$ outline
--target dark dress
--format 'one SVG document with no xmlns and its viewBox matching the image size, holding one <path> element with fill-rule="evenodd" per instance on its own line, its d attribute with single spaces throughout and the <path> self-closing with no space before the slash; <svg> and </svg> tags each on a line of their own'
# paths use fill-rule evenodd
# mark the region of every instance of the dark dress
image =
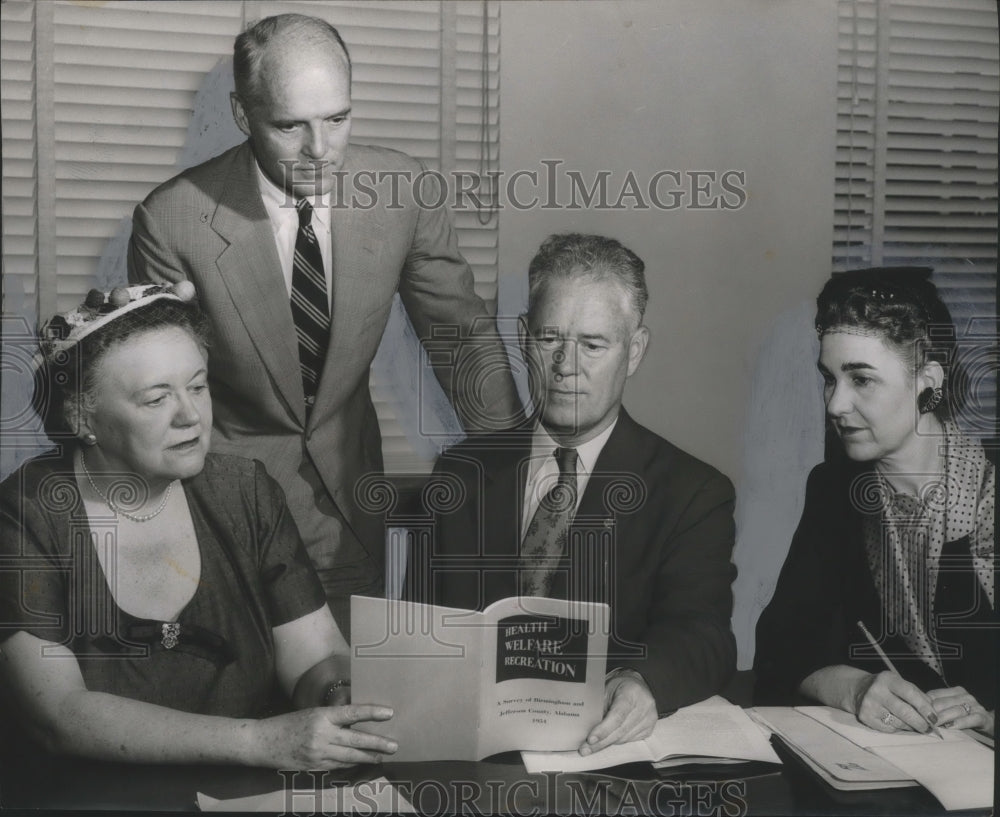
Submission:
<svg viewBox="0 0 1000 817">
<path fill-rule="evenodd" d="M 872 470 L 871 464 L 842 461 L 819 464 L 809 476 L 803 513 L 772 598 L 756 625 L 755 702 L 760 705 L 785 705 L 799 703 L 798 685 L 811 673 L 825 666 L 847 664 L 876 674 L 885 668 L 856 625 L 860 619 L 874 633 L 902 676 L 924 690 L 962 685 L 988 709 L 995 708 L 997 631 L 994 612 L 973 567 L 969 536 L 944 544 L 933 613 L 949 626 L 938 629 L 939 646 L 955 654 L 942 656 L 944 679 L 911 652 L 899 635 L 886 635 L 881 602 L 869 567 L 863 533 L 865 499 L 863 474 Z"/>
<path fill-rule="evenodd" d="M 179 615 L 176 641 L 164 632 L 164 622 L 137 619 L 116 607 L 91 539 L 106 547 L 114 547 L 115 518 L 111 512 L 106 520 L 88 520 L 75 482 L 71 457 L 50 455 L 30 461 L 0 485 L 0 644 L 19 630 L 67 647 L 76 654 L 87 688 L 196 713 L 234 717 L 257 717 L 272 711 L 276 686 L 271 629 L 321 608 L 326 600 L 288 511 L 281 490 L 258 461 L 209 454 L 202 473 L 183 482 L 201 556 L 201 577 L 195 594 Z"/>
</svg>

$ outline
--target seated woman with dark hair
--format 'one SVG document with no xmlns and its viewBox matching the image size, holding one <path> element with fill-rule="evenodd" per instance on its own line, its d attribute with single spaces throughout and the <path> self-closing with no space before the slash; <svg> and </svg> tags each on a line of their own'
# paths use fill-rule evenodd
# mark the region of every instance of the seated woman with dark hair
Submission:
<svg viewBox="0 0 1000 817">
<path fill-rule="evenodd" d="M 815 467 L 808 480 L 804 511 L 771 601 L 758 622 L 755 665 L 757 702 L 782 704 L 803 696 L 856 714 L 860 722 L 880 731 L 929 731 L 933 725 L 993 732 L 997 681 L 997 630 L 995 624 L 995 467 L 980 444 L 963 435 L 954 421 L 965 382 L 956 356 L 954 324 L 925 269 L 886 268 L 835 274 L 820 293 L 816 323 L 821 349 L 819 362 L 828 419 L 846 454 Z M 900 674 L 888 670 L 857 624 L 866 625 Z"/>
<path fill-rule="evenodd" d="M 350 728 L 355 722 L 390 718 L 392 711 L 380 706 L 347 704 L 346 644 L 333 619 L 279 488 L 258 462 L 208 453 L 213 418 L 206 373 L 207 346 L 204 320 L 193 302 L 193 287 L 187 281 L 172 288 L 154 285 L 91 292 L 85 304 L 47 325 L 36 399 L 59 449 L 30 461 L 0 485 L 0 696 L 13 705 L 28 737 L 50 751 L 118 761 L 234 763 L 279 768 L 329 768 L 374 761 L 395 750 L 394 742 Z M 287 698 L 276 705 L 278 687 Z"/>
</svg>

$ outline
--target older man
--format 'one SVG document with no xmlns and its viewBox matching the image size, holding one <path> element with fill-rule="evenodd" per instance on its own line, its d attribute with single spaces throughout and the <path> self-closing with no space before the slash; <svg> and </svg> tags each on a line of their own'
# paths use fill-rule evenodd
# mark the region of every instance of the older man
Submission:
<svg viewBox="0 0 1000 817">
<path fill-rule="evenodd" d="M 423 206 L 440 201 L 439 192 L 415 187 L 425 168 L 412 158 L 391 150 L 348 144 L 351 128 L 351 62 L 337 29 L 316 18 L 287 14 L 261 20 L 239 36 L 235 42 L 233 116 L 248 141 L 164 183 L 135 209 L 128 272 L 132 281 L 193 281 L 215 332 L 209 371 L 215 416 L 213 450 L 259 458 L 282 486 L 341 628 L 347 633 L 350 593 L 381 594 L 384 569 L 384 520 L 355 497 L 359 478 L 382 470 L 380 429 L 369 394 L 369 370 L 397 291 L 420 338 L 434 335 L 438 378 L 468 429 L 496 429 L 518 422 L 523 417 L 506 361 L 484 303 L 474 294 L 471 271 L 461 256 L 445 210 Z M 491 366 L 489 377 L 468 377 L 469 367 Z M 440 353 L 451 338 L 451 354 Z"/>
<path fill-rule="evenodd" d="M 611 623 L 605 717 L 580 748 L 584 754 L 614 743 L 648 736 L 658 714 L 718 693 L 735 669 L 735 642 L 730 629 L 734 493 L 729 479 L 635 422 L 622 407 L 624 387 L 645 356 L 650 335 L 642 323 L 647 297 L 643 261 L 617 241 L 605 237 L 569 234 L 549 237 L 529 265 L 529 309 L 521 321 L 521 345 L 532 372 L 531 390 L 538 417 L 526 430 L 467 440 L 443 454 L 434 477 L 452 490 L 436 494 L 455 497 L 453 507 L 436 513 L 433 544 L 428 553 L 415 553 L 407 590 L 416 599 L 462 608 L 481 608 L 504 596 L 539 595 L 609 603 Z"/>
</svg>

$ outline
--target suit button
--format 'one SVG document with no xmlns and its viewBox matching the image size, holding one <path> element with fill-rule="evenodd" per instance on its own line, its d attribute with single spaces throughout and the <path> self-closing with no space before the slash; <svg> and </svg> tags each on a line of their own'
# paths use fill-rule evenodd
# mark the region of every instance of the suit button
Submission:
<svg viewBox="0 0 1000 817">
<path fill-rule="evenodd" d="M 316 400 L 315 396 L 309 396 L 305 398 L 305 404 L 310 407 L 314 405 Z"/>
</svg>

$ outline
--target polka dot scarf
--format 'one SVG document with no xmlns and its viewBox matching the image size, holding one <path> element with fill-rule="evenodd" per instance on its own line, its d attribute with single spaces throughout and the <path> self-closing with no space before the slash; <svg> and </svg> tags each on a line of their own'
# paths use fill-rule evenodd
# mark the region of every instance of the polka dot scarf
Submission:
<svg viewBox="0 0 1000 817">
<path fill-rule="evenodd" d="M 943 667 L 934 636 L 934 608 L 941 552 L 945 542 L 954 542 L 968 535 L 976 575 L 992 607 L 996 609 L 994 580 L 995 556 L 995 468 L 986 458 L 982 446 L 961 434 L 953 422 L 945 422 L 945 473 L 925 488 L 919 497 L 895 493 L 877 470 L 882 512 L 865 516 L 864 535 L 869 565 L 882 602 L 889 631 L 900 635 L 910 650 L 944 678 Z"/>
</svg>

